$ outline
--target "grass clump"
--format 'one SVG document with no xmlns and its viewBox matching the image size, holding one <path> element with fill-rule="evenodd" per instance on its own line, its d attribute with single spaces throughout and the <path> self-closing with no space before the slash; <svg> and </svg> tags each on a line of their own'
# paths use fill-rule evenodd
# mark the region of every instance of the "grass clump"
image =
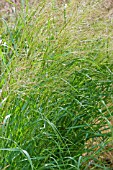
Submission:
<svg viewBox="0 0 113 170">
<path fill-rule="evenodd" d="M 0 119 L 1 123 L 0 132 L 0 163 L 1 169 L 17 170 L 21 169 L 25 170 L 30 169 L 61 169 L 77 170 L 84 169 L 106 169 L 110 166 L 103 163 L 101 153 L 105 152 L 107 146 L 112 143 L 112 135 L 113 131 L 112 126 L 112 110 L 113 90 L 112 81 L 113 77 L 112 42 L 112 24 L 110 19 L 105 20 L 100 9 L 98 1 L 94 2 L 92 1 L 84 3 L 81 1 L 72 1 L 67 4 L 58 4 L 54 1 L 46 1 L 38 2 L 35 8 L 26 4 L 16 16 L 11 23 L 3 20 L 1 35 L 1 45 L 0 49 L 1 61 L 1 81 L 0 86 L 1 92 Z"/>
</svg>

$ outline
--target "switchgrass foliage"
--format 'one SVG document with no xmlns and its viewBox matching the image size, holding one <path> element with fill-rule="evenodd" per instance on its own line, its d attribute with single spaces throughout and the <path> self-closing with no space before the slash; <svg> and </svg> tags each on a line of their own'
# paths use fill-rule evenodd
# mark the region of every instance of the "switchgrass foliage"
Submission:
<svg viewBox="0 0 113 170">
<path fill-rule="evenodd" d="M 101 152 L 103 154 L 108 143 L 112 143 L 113 137 L 113 130 L 111 122 L 113 114 L 113 51 L 112 47 L 113 43 L 112 19 L 105 18 L 104 13 L 101 8 L 101 2 L 95 1 L 85 1 L 85 2 L 74 0 L 68 3 L 57 3 L 57 1 L 51 1 L 45 0 L 36 2 L 35 5 L 29 5 L 28 1 L 20 4 L 19 11 L 15 12 L 12 21 L 6 21 L 2 16 L 1 20 L 2 24 L 0 42 L 0 60 L 1 64 L 0 83 L 0 113 L 0 165 L 0 169 L 17 170 L 47 170 L 55 170 L 53 169 L 65 170 L 110 169 L 101 159 Z"/>
</svg>

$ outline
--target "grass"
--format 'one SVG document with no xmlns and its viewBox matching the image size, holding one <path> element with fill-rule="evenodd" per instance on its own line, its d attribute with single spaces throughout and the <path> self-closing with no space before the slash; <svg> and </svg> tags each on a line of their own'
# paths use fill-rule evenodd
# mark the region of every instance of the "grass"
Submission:
<svg viewBox="0 0 113 170">
<path fill-rule="evenodd" d="M 55 1 L 49 1 L 45 0 L 40 2 L 36 5 L 29 5 L 27 0 L 26 8 L 20 6 L 20 12 L 14 13 L 13 19 L 6 21 L 2 15 L 1 20 L 2 28 L 0 32 L 1 36 L 0 57 L 1 66 L 0 99 L 0 119 L 1 123 L 0 128 L 0 169 L 17 170 L 26 170 L 30 169 L 39 170 L 51 170 L 55 169 L 64 170 L 75 170 L 100 169 L 107 170 L 112 169 L 112 155 L 107 164 L 107 154 L 112 153 L 113 131 L 112 121 L 113 111 L 113 61 L 112 57 L 113 53 L 112 46 L 113 41 L 112 20 L 103 16 L 104 12 L 101 8 L 100 2 L 89 1 L 85 4 L 76 0 L 69 3 L 67 5 L 63 3 L 58 5 Z"/>
</svg>

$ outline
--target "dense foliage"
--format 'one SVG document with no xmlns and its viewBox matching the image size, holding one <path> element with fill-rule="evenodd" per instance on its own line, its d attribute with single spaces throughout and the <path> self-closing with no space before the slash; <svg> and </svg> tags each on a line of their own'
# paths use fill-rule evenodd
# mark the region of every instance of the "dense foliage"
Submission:
<svg viewBox="0 0 113 170">
<path fill-rule="evenodd" d="M 1 80 L 0 85 L 0 98 L 1 102 L 0 107 L 0 119 L 1 123 L 0 128 L 0 169 L 17 170 L 27 170 L 31 169 L 38 170 L 54 170 L 52 169 L 66 170 L 105 169 L 110 167 L 102 157 L 107 152 L 113 147 L 108 147 L 106 152 L 106 146 L 111 145 L 113 134 L 112 126 L 113 106 L 113 61 L 112 38 L 113 34 L 112 27 L 112 21 L 106 17 L 105 19 L 101 12 L 98 2 L 91 1 L 83 4 L 77 1 L 72 1 L 68 4 L 56 4 L 55 1 L 40 1 L 35 6 L 29 6 L 27 2 L 26 7 L 20 6 L 20 12 L 14 14 L 13 19 L 8 21 L 2 18 L 2 25 L 0 43 L 0 53 L 1 71 L 0 76 Z"/>
</svg>

